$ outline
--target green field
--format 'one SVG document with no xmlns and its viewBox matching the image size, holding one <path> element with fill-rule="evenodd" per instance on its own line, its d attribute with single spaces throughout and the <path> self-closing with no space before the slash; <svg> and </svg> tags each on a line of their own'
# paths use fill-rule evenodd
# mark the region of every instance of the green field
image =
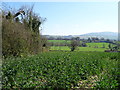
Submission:
<svg viewBox="0 0 120 90">
<path fill-rule="evenodd" d="M 51 45 L 50 50 L 64 50 L 67 51 L 65 50 L 70 51 L 70 48 L 67 46 L 52 46 Z"/>
<path fill-rule="evenodd" d="M 93 47 L 98 46 L 99 47 L 103 47 L 104 44 L 105 48 L 108 48 L 109 43 L 86 43 L 88 47 Z M 70 40 L 48 40 L 48 42 L 57 43 L 70 43 L 72 41 Z M 81 41 L 80 40 L 80 42 L 81 42 Z"/>
<path fill-rule="evenodd" d="M 17 89 L 15 90 L 22 89 L 28 89 L 32 88 L 33 89 L 38 88 L 43 90 L 52 88 L 55 90 L 59 88 L 63 89 L 88 88 L 93 88 L 97 89 L 102 88 L 107 89 L 111 88 L 113 89 L 117 88 L 118 84 L 118 77 L 117 77 L 120 73 L 118 70 L 118 53 L 114 53 L 98 52 L 73 52 L 65 51 L 67 52 L 61 51 L 52 51 L 50 52 L 42 53 L 38 55 L 28 57 L 20 58 L 10 58 L 3 60 L 3 64 L 2 73 L 3 81 L 2 83 L 3 89 Z"/>
<path fill-rule="evenodd" d="M 48 40 L 48 42 L 57 43 L 70 43 L 70 40 Z"/>
<path fill-rule="evenodd" d="M 105 48 L 100 48 L 88 47 L 79 47 L 74 51 L 102 51 L 102 52 L 107 49 Z M 49 48 L 51 49 L 49 50 L 61 50 L 70 51 L 70 48 L 67 46 L 53 46 Z"/>
<path fill-rule="evenodd" d="M 78 47 L 76 51 L 103 51 L 107 49 L 108 49 L 108 47 L 109 43 L 86 43 L 87 47 Z M 51 45 L 50 50 L 61 50 L 70 51 L 70 48 L 67 46 L 52 46 Z M 71 41 L 69 40 L 49 40 L 49 42 L 58 43 L 58 44 L 63 43 L 69 43 L 69 45 Z M 104 48 L 103 49 L 103 47 L 104 47 Z"/>
<path fill-rule="evenodd" d="M 99 49 L 100 48 L 104 46 L 106 48 L 108 48 L 109 43 L 86 43 L 88 47 L 96 47 L 96 45 Z"/>
</svg>

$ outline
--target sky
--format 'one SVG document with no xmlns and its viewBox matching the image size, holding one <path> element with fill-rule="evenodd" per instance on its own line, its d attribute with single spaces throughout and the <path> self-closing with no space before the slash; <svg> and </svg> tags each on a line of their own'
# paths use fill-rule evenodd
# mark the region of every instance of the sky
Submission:
<svg viewBox="0 0 120 90">
<path fill-rule="evenodd" d="M 47 18 L 46 22 L 44 22 L 42 26 L 43 30 L 41 31 L 43 35 L 79 35 L 87 33 L 96 32 L 102 32 L 106 31 L 113 32 L 118 32 L 118 2 L 5 2 L 6 5 L 11 7 L 17 9 L 23 5 L 25 5 L 32 6 L 34 3 L 34 11 L 42 17 L 45 18 Z"/>
</svg>

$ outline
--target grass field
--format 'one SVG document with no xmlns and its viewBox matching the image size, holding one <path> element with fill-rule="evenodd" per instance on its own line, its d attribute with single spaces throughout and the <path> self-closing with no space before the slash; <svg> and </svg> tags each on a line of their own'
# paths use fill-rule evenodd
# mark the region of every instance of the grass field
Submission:
<svg viewBox="0 0 120 90">
<path fill-rule="evenodd" d="M 87 47 L 79 47 L 79 50 L 76 51 L 103 51 L 107 49 L 108 49 L 108 47 L 109 43 L 86 43 Z M 70 51 L 70 48 L 66 46 L 53 46 L 49 49 L 52 50 L 66 50 Z M 63 43 L 69 43 L 69 45 L 71 41 L 69 40 L 48 40 L 49 42 L 58 43 L 58 44 Z M 103 47 L 104 47 L 104 48 L 103 49 Z"/>
<path fill-rule="evenodd" d="M 105 48 L 100 48 L 88 47 L 79 47 L 74 51 L 101 51 L 99 52 L 103 51 L 102 52 L 107 49 Z M 52 50 L 61 50 L 70 51 L 70 48 L 67 46 L 53 46 L 49 49 Z"/>
<path fill-rule="evenodd" d="M 108 48 L 109 43 L 86 43 L 88 47 L 96 47 L 96 45 L 99 49 L 100 48 L 104 46 L 106 48 Z"/>
<path fill-rule="evenodd" d="M 41 54 L 33 56 L 21 58 L 9 58 L 5 60 L 3 60 L 3 66 L 2 71 L 3 81 L 2 83 L 3 89 L 13 90 L 11 89 L 32 89 L 39 88 L 43 90 L 52 88 L 53 89 L 55 90 L 59 88 L 63 89 L 88 88 L 93 88 L 97 89 L 101 88 L 110 90 L 110 88 L 114 89 L 117 88 L 118 84 L 119 84 L 118 81 L 119 80 L 118 76 L 120 73 L 118 69 L 118 53 L 96 52 L 73 52 L 65 51 L 67 52 L 59 51 L 54 51 L 50 52 L 42 53 Z"/>
<path fill-rule="evenodd" d="M 70 43 L 72 41 L 68 40 L 48 40 L 48 42 L 59 43 Z"/>
<path fill-rule="evenodd" d="M 110 43 L 86 43 L 89 48 L 89 46 L 92 47 L 96 47 L 94 46 L 103 47 L 104 44 L 105 48 L 107 48 L 109 44 Z M 70 43 L 72 41 L 70 40 L 48 40 L 48 42 L 59 43 Z"/>
</svg>

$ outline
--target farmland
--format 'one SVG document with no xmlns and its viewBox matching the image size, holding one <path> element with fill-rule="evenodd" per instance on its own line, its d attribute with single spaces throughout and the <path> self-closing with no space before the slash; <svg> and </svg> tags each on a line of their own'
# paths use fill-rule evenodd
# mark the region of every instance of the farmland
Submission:
<svg viewBox="0 0 120 90">
<path fill-rule="evenodd" d="M 107 49 L 103 48 L 99 48 L 87 47 L 79 47 L 74 51 L 97 51 L 102 52 Z M 64 51 L 70 51 L 70 48 L 67 46 L 53 46 L 49 49 L 54 51 L 55 50 L 64 50 L 62 51 L 66 50 Z"/>
<path fill-rule="evenodd" d="M 70 40 L 48 40 L 48 42 L 59 43 L 66 43 L 64 42 L 70 43 L 72 41 Z M 108 45 L 108 43 L 87 43 L 88 45 L 92 45 L 90 44 L 94 45 L 98 45 L 102 46 L 103 44 Z M 80 42 L 81 42 L 81 41 L 80 40 Z"/>
<path fill-rule="evenodd" d="M 66 43 L 64 42 L 70 43 L 70 40 L 49 40 L 49 42 L 58 43 Z"/>
<path fill-rule="evenodd" d="M 87 46 L 85 47 L 80 47 L 80 46 L 75 50 L 78 51 L 101 51 L 99 52 L 103 51 L 102 52 L 106 50 L 107 48 L 108 50 L 108 47 L 109 43 L 86 43 Z M 70 51 L 70 47 L 66 45 L 64 46 L 59 46 L 60 43 L 61 45 L 61 43 L 64 44 L 70 44 L 71 41 L 69 40 L 49 40 L 50 44 L 52 41 L 52 43 L 57 44 L 58 44 L 59 45 L 58 46 L 52 46 L 51 45 L 50 50 L 61 50 Z M 81 41 L 80 42 L 81 44 Z"/>
<path fill-rule="evenodd" d="M 3 74 L 3 89 L 10 89 L 31 88 L 36 88 L 47 89 L 51 88 L 56 89 L 60 88 L 64 89 L 66 88 L 70 89 L 81 88 L 117 88 L 119 82 L 118 81 L 118 76 L 120 73 L 119 71 L 118 73 L 118 53 L 114 53 L 98 52 L 73 52 L 65 51 L 67 52 L 61 51 L 50 51 L 52 52 L 47 52 L 32 56 L 20 58 L 9 58 L 3 61 L 2 76 Z"/>
<path fill-rule="evenodd" d="M 41 53 L 39 54 L 14 58 L 16 57 L 7 58 L 3 60 L 3 64 L 2 73 L 3 79 L 2 86 L 3 84 L 3 89 L 41 89 L 51 89 L 49 88 L 56 89 L 74 89 L 78 88 L 81 89 L 88 88 L 88 89 L 92 88 L 96 89 L 103 88 L 109 89 L 109 88 L 113 89 L 117 89 L 120 84 L 119 79 L 118 77 L 120 73 L 118 69 L 118 53 L 116 52 L 103 52 L 107 49 L 109 49 L 109 43 L 86 43 L 87 46 L 85 47 L 78 46 L 73 53 L 71 50 L 69 46 L 52 46 L 48 49 L 51 51 Z M 70 44 L 70 39 L 69 41 L 65 40 L 49 40 L 49 42 L 52 42 L 56 44 L 60 43 L 65 44 Z"/>
<path fill-rule="evenodd" d="M 116 37 L 117 33 L 109 32 L 104 32 L 100 33 L 99 30 L 108 30 L 112 27 L 113 30 L 115 28 L 111 26 L 115 23 L 108 23 L 114 20 L 114 18 L 112 18 L 105 20 L 106 17 L 99 17 L 101 19 L 95 18 L 104 15 L 101 15 L 106 9 L 101 10 L 101 8 L 95 9 L 97 8 L 92 6 L 100 6 L 87 3 L 84 7 L 85 3 L 72 5 L 72 3 L 55 3 L 55 5 L 52 3 L 36 3 L 35 10 L 33 9 L 35 4 L 31 2 L 27 4 L 23 3 L 14 3 L 2 3 L 1 7 L 2 17 L 1 15 L 2 21 L 2 27 L 1 32 L 2 36 L 1 41 L 2 41 L 1 46 L 1 54 L 2 60 L 0 65 L 2 66 L 1 71 L 1 76 L 0 87 L 4 90 L 77 90 L 75 89 L 82 90 L 90 89 L 101 90 L 116 90 L 120 88 L 120 73 L 118 65 L 119 56 L 120 48 L 120 42 L 116 39 L 113 38 Z M 111 24 L 108 28 L 103 24 L 107 24 Z M 88 6 L 93 8 L 94 10 L 89 10 Z M 103 11 L 103 12 L 97 13 L 95 10 Z M 88 31 L 93 33 L 86 34 Z M 109 22 L 102 23 L 107 20 Z M 97 30 L 97 34 L 93 32 Z M 93 11 L 95 12 L 90 13 L 89 11 Z M 110 8 L 109 12 L 110 11 L 112 13 Z M 43 31 L 45 28 L 45 32 Z M 93 13 L 96 12 L 97 14 Z"/>
</svg>

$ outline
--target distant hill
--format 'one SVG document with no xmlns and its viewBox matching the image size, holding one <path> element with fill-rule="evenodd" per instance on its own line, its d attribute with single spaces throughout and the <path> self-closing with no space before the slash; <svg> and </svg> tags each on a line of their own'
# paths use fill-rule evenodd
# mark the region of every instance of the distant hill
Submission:
<svg viewBox="0 0 120 90">
<path fill-rule="evenodd" d="M 54 38 L 65 38 L 70 39 L 74 37 L 80 37 L 82 40 L 82 38 L 86 39 L 90 37 L 95 37 L 102 38 L 102 37 L 106 39 L 118 40 L 118 33 L 116 32 L 92 32 L 94 33 L 89 33 L 78 35 L 68 35 L 64 36 L 60 35 L 43 35 L 47 37 L 47 38 L 51 38 L 49 37 Z"/>
<path fill-rule="evenodd" d="M 106 39 L 113 39 L 117 40 L 118 38 L 118 33 L 116 32 L 92 32 L 94 33 L 89 33 L 80 35 L 80 37 L 86 37 L 84 38 L 92 37 L 96 37 L 101 38 L 102 37 Z"/>
</svg>

